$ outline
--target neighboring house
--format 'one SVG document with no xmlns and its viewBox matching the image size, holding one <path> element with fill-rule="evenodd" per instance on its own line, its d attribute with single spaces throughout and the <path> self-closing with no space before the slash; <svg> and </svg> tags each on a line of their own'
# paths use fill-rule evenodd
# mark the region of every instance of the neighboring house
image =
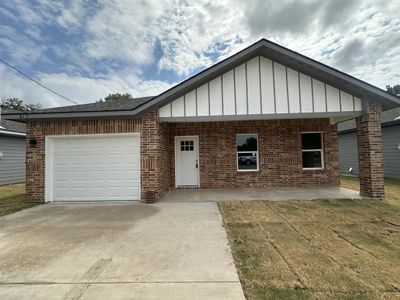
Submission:
<svg viewBox="0 0 400 300">
<path fill-rule="evenodd" d="M 1 114 L 12 112 L 3 110 L 0 115 L 0 185 L 25 182 L 25 171 L 26 149 L 26 141 L 25 124 L 18 122 L 3 119 Z"/>
<path fill-rule="evenodd" d="M 400 178 L 400 108 L 395 108 L 381 113 L 382 138 L 383 150 L 384 172 L 385 177 L 392 178 Z M 339 153 L 340 169 L 342 173 L 358 175 L 358 156 L 357 145 L 356 120 L 349 120 L 338 124 L 339 144 Z"/>
<path fill-rule="evenodd" d="M 68 201 L 141 200 L 148 203 L 160 200 L 170 188 L 196 188 L 309 187 L 340 186 L 340 174 L 336 122 L 359 117 L 361 173 L 361 193 L 366 196 L 381 199 L 384 195 L 380 145 L 379 111 L 399 107 L 400 100 L 384 91 L 288 49 L 263 39 L 238 53 L 218 63 L 155 97 L 139 98 L 132 101 L 122 101 L 53 108 L 19 114 L 9 114 L 6 118 L 27 123 L 27 201 Z"/>
</svg>

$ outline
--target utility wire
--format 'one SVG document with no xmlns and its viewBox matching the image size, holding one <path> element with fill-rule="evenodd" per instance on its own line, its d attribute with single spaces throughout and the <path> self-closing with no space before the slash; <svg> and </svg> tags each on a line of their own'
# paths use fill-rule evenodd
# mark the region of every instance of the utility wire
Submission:
<svg viewBox="0 0 400 300">
<path fill-rule="evenodd" d="M 18 73 L 24 77 L 32 81 L 37 84 L 43 88 L 60 97 L 68 101 L 77 105 L 79 105 L 79 103 L 68 98 L 47 87 L 36 80 L 27 75 L 2 59 L 0 57 L 0 62 L 1 62 L 9 67 L 13 69 Z"/>
</svg>

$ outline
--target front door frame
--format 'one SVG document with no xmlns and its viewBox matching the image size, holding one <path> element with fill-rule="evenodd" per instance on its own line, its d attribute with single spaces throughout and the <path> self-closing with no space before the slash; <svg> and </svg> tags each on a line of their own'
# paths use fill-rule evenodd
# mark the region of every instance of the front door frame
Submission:
<svg viewBox="0 0 400 300">
<path fill-rule="evenodd" d="M 178 159 L 177 148 L 177 141 L 183 138 L 195 139 L 197 147 L 195 147 L 196 152 L 196 157 L 198 165 L 197 170 L 197 187 L 200 187 L 200 169 L 199 150 L 200 147 L 199 142 L 199 136 L 197 135 L 190 135 L 186 136 L 175 136 L 174 139 L 174 143 L 175 163 L 175 187 L 177 188 L 181 186 L 178 183 L 179 173 L 178 175 L 179 170 L 177 166 Z"/>
</svg>

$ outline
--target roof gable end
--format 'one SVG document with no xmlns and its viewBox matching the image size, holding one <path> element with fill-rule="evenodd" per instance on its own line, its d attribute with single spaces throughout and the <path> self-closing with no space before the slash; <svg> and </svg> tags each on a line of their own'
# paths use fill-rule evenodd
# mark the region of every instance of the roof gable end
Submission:
<svg viewBox="0 0 400 300">
<path fill-rule="evenodd" d="M 261 56 L 323 82 L 342 90 L 361 99 L 367 99 L 379 102 L 382 106 L 383 111 L 400 106 L 400 98 L 392 95 L 374 86 L 333 68 L 305 56 L 289 49 L 264 39 L 262 39 L 241 51 L 216 64 L 184 81 L 161 94 L 142 106 L 135 110 L 135 113 L 161 107 L 214 79 L 257 56 Z"/>
</svg>

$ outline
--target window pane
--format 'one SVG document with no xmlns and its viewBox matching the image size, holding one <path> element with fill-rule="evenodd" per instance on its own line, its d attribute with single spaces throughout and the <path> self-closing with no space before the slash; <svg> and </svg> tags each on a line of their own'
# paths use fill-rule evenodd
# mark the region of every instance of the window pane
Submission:
<svg viewBox="0 0 400 300">
<path fill-rule="evenodd" d="M 241 170 L 256 170 L 257 168 L 257 153 L 253 152 L 248 152 L 250 153 L 238 153 L 238 169 Z"/>
<path fill-rule="evenodd" d="M 257 151 L 257 136 L 255 135 L 237 135 L 236 139 L 237 151 Z"/>
<path fill-rule="evenodd" d="M 321 151 L 307 151 L 302 153 L 303 164 L 303 168 L 321 168 L 322 166 L 322 155 Z"/>
<path fill-rule="evenodd" d="M 304 133 L 306 134 L 302 134 L 302 149 L 322 149 L 322 144 L 321 133 Z"/>
</svg>

